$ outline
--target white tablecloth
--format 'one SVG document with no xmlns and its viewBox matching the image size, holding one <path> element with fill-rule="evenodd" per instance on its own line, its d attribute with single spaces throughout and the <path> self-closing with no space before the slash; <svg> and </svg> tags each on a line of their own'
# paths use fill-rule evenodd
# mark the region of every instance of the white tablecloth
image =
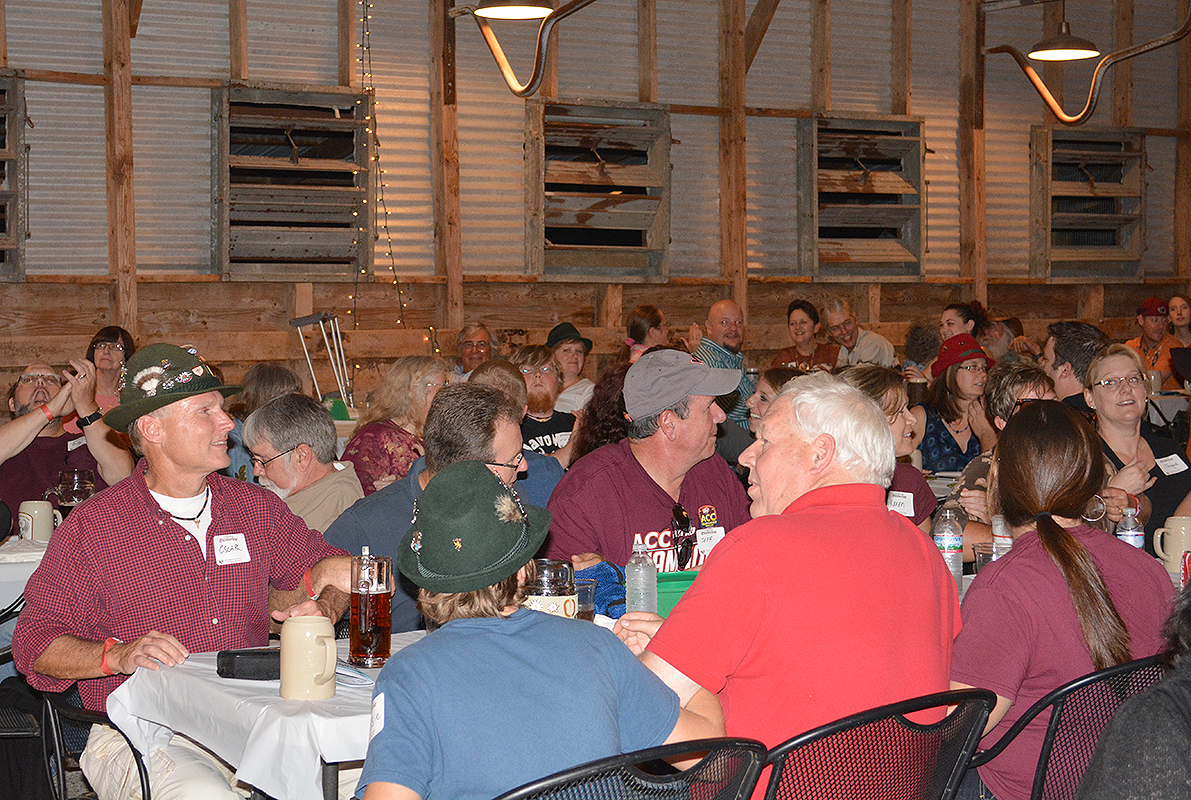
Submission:
<svg viewBox="0 0 1191 800">
<path fill-rule="evenodd" d="M 1152 394 L 1149 399 L 1151 405 L 1148 409 L 1148 418 L 1151 423 L 1161 426 L 1173 420 L 1177 412 L 1188 410 L 1189 397 L 1186 392 L 1175 392 L 1171 391 Z M 1160 415 L 1156 409 L 1161 409 Z"/>
<path fill-rule="evenodd" d="M 5 608 L 21 595 L 29 578 L 40 563 L 47 545 L 43 543 L 20 539 L 15 535 L 10 535 L 0 546 L 0 609 Z"/>
<path fill-rule="evenodd" d="M 168 741 L 175 730 L 204 745 L 237 768 L 236 777 L 271 796 L 291 800 L 322 800 L 320 758 L 329 763 L 362 760 L 366 755 L 369 735 L 372 686 L 352 687 L 337 685 L 335 697 L 324 701 L 293 701 L 280 698 L 278 681 L 254 681 L 219 678 L 216 672 L 216 653 L 192 654 L 183 665 L 154 671 L 141 668 L 111 695 L 106 703 L 109 716 L 143 753 Z M 421 631 L 396 634 L 392 636 L 393 653 L 424 636 Z M 339 641 L 339 657 L 347 656 L 347 641 Z M 380 670 L 365 670 L 374 680 Z"/>
</svg>

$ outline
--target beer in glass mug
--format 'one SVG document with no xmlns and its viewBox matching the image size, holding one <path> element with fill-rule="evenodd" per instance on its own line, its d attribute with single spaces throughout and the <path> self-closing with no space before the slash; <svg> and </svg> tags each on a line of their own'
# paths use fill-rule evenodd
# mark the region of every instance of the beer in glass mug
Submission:
<svg viewBox="0 0 1191 800">
<path fill-rule="evenodd" d="M 391 593 L 390 588 L 391 558 L 371 555 L 365 546 L 361 556 L 353 557 L 351 562 L 350 629 L 350 661 L 353 665 L 372 668 L 383 666 L 390 654 L 391 628 Z"/>
</svg>

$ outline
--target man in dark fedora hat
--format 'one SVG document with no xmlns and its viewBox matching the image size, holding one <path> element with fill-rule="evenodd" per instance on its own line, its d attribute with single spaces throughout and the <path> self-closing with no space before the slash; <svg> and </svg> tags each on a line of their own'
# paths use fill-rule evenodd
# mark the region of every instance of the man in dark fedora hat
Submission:
<svg viewBox="0 0 1191 800">
<path fill-rule="evenodd" d="M 273 617 L 320 614 L 337 619 L 347 607 L 348 559 L 295 517 L 275 494 L 216 474 L 228 465 L 227 434 L 234 426 L 220 404 L 240 387 L 225 385 L 193 350 L 156 343 L 135 352 L 128 360 L 120 405 L 104 416 L 112 429 L 126 433 L 144 457 L 131 476 L 80 505 L 56 531 L 43 561 L 26 586 L 26 607 L 19 621 L 12 646 L 16 665 L 39 690 L 63 692 L 76 682 L 85 707 L 105 711 L 108 695 L 139 667 L 154 670 L 182 663 L 190 653 L 266 645 L 269 628 L 269 588 L 276 589 Z M 154 797 L 237 798 L 231 771 L 199 746 L 178 734 L 147 758 Z M 96 725 L 80 760 L 85 776 L 103 799 L 127 796 L 128 786 L 137 785 L 130 751 L 116 730 Z"/>
<path fill-rule="evenodd" d="M 402 573 L 420 587 L 418 603 L 423 616 L 443 627 L 391 657 L 377 681 L 373 704 L 374 729 L 357 794 L 367 799 L 486 800 L 524 783 L 586 761 L 674 741 L 722 735 L 722 712 L 714 695 L 702 691 L 681 709 L 677 697 L 636 660 L 612 633 L 591 623 L 520 608 L 534 553 L 548 535 L 550 512 L 527 505 L 480 461 L 464 461 L 446 467 L 430 480 L 419 500 L 412 527 L 404 536 L 396 559 Z M 524 738 L 527 746 L 510 751 L 510 741 Z"/>
</svg>

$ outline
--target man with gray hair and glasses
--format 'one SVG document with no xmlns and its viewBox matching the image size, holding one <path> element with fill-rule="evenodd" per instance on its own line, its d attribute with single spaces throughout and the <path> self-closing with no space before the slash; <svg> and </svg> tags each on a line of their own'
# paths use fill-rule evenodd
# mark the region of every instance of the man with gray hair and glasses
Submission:
<svg viewBox="0 0 1191 800">
<path fill-rule="evenodd" d="M 756 441 L 741 457 L 750 470 L 751 521 L 735 529 L 711 552 L 694 586 L 663 621 L 658 616 L 633 612 L 622 617 L 614 630 L 684 702 L 702 688 L 719 695 L 725 713 L 726 735 L 755 737 L 771 747 L 812 728 L 858 711 L 948 689 L 952 638 L 961 626 L 956 586 L 935 545 L 905 517 L 886 508 L 885 491 L 895 466 L 894 443 L 888 422 L 874 402 L 836 377 L 818 372 L 789 381 L 761 419 Z"/>
<path fill-rule="evenodd" d="M 896 362 L 894 346 L 889 340 L 879 334 L 860 328 L 857 323 L 857 317 L 850 304 L 845 298 L 834 298 L 824 305 L 822 311 L 823 326 L 831 338 L 840 348 L 837 365 L 841 367 L 865 363 L 869 363 L 892 368 Z"/>
<path fill-rule="evenodd" d="M 251 413 L 245 422 L 243 438 L 252 455 L 254 473 L 262 485 L 276 493 L 310 529 L 325 532 L 339 515 L 365 494 L 351 462 L 336 461 L 337 435 L 331 413 L 311 397 L 299 394 L 288 394 L 275 398 Z"/>
</svg>

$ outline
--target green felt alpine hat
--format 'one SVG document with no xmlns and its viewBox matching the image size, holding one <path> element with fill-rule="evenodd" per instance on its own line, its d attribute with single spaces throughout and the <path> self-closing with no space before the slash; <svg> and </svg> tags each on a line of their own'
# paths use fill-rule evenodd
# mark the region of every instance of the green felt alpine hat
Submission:
<svg viewBox="0 0 1191 800">
<path fill-rule="evenodd" d="M 438 593 L 462 593 L 486 588 L 514 574 L 533 557 L 545 539 L 550 527 L 551 513 L 544 509 L 522 504 L 514 491 L 507 487 L 480 461 L 465 461 L 450 465 L 434 475 L 417 501 L 413 525 L 401 540 L 397 558 L 399 570 L 419 587 Z"/>
<path fill-rule="evenodd" d="M 193 349 L 165 343 L 154 343 L 138 350 L 130 356 L 121 373 L 120 405 L 105 414 L 103 419 L 108 426 L 117 431 L 124 433 L 137 418 L 184 398 L 216 391 L 225 397 L 238 393 L 242 387 L 225 385 L 208 364 Z"/>
</svg>

